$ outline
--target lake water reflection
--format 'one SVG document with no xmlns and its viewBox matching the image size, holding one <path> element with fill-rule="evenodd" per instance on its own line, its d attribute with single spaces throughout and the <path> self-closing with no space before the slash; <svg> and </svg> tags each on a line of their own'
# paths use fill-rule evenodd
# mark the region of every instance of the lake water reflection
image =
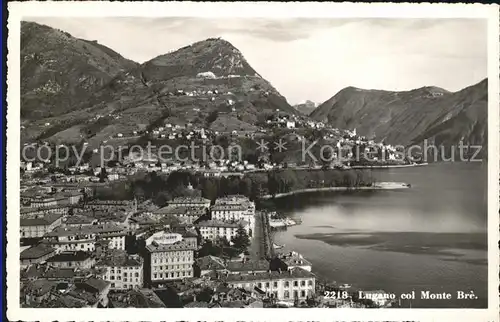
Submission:
<svg viewBox="0 0 500 322">
<path fill-rule="evenodd" d="M 367 290 L 381 289 L 398 294 L 413 291 L 452 292 L 454 299 L 456 291 L 474 290 L 479 300 L 459 300 L 425 301 L 417 299 L 411 303 L 412 307 L 487 307 L 487 165 L 476 163 L 458 163 L 454 164 L 433 164 L 425 167 L 405 168 L 372 171 L 373 176 L 379 181 L 409 182 L 413 188 L 405 190 L 386 191 L 306 194 L 274 200 L 278 210 L 292 217 L 301 219 L 303 224 L 275 233 L 275 243 L 285 244 L 285 250 L 296 250 L 313 263 L 313 271 L 321 276 Z"/>
</svg>

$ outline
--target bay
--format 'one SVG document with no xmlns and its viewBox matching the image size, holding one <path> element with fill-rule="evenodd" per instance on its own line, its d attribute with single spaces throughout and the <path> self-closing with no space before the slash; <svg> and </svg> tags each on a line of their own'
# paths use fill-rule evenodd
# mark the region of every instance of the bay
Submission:
<svg viewBox="0 0 500 322">
<path fill-rule="evenodd" d="M 293 218 L 302 220 L 302 224 L 274 233 L 274 241 L 278 244 L 285 244 L 285 251 L 294 250 L 304 255 L 313 265 L 313 272 L 322 277 L 342 283 L 347 283 L 364 290 L 383 290 L 400 294 L 415 290 L 418 296 L 414 301 L 402 301 L 402 306 L 455 308 L 464 307 L 483 308 L 487 306 L 487 163 L 437 163 L 422 167 L 372 170 L 373 177 L 378 181 L 406 182 L 411 184 L 411 189 L 378 191 L 360 191 L 311 193 L 276 199 L 272 202 L 277 210 Z M 443 292 L 452 292 L 452 300 L 420 300 L 420 291 Z M 456 300 L 456 291 L 471 291 L 478 296 L 477 300 Z"/>
</svg>

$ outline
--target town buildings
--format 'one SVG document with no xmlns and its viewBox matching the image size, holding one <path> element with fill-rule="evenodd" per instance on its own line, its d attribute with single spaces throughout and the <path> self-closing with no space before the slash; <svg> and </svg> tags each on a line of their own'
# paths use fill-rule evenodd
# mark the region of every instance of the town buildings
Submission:
<svg viewBox="0 0 500 322">
<path fill-rule="evenodd" d="M 147 257 L 146 262 L 149 269 L 147 276 L 153 284 L 164 281 L 193 277 L 194 250 L 197 248 L 182 239 L 182 235 L 165 232 L 160 234 L 157 234 L 147 241 L 146 252 L 147 250 Z"/>
<path fill-rule="evenodd" d="M 277 257 L 281 262 L 284 266 L 284 269 L 289 270 L 296 268 L 300 268 L 305 270 L 311 272 L 312 268 L 312 264 L 307 260 L 300 254 L 294 251 L 291 251 L 291 252 L 280 254 Z"/>
<path fill-rule="evenodd" d="M 115 290 L 138 289 L 143 287 L 143 259 L 138 255 L 129 255 L 124 251 L 116 251 L 109 253 L 103 258 L 96 263 L 96 267 L 105 270 L 104 279 L 105 280 L 111 283 L 110 286 L 111 290 Z"/>
<path fill-rule="evenodd" d="M 21 207 L 20 210 L 20 214 L 22 218 L 33 218 L 39 216 L 37 215 L 54 214 L 58 214 L 62 215 L 67 214 L 71 206 L 67 205 L 58 205 L 60 206 L 46 207 L 33 208 L 29 207 Z"/>
<path fill-rule="evenodd" d="M 195 207 L 201 207 L 208 208 L 210 207 L 211 201 L 208 199 L 200 197 L 178 197 L 168 202 L 168 205 L 173 206 Z"/>
<path fill-rule="evenodd" d="M 193 295 L 193 302 L 185 307 L 263 307 L 263 300 L 271 298 L 292 302 L 296 299 L 302 300 L 314 293 L 314 276 L 296 270 L 311 271 L 310 263 L 297 254 L 279 257 L 281 271 L 272 272 L 270 262 L 266 260 L 248 260 L 251 256 L 246 252 L 239 254 L 240 260 L 231 260 L 224 255 L 198 257 L 205 240 L 218 241 L 223 239 L 230 244 L 241 226 L 251 237 L 255 228 L 255 203 L 241 195 L 231 195 L 217 198 L 212 206 L 209 199 L 198 197 L 179 197 L 167 202 L 167 206 L 159 209 L 150 198 L 139 205 L 137 200 L 100 200 L 93 190 L 106 184 L 86 181 L 86 175 L 57 173 L 53 175 L 64 184 L 45 178 L 28 181 L 23 185 L 23 206 L 21 210 L 21 238 L 37 238 L 41 240 L 25 240 L 24 244 L 39 243 L 24 250 L 20 255 L 21 299 L 22 307 L 126 307 L 141 306 L 145 303 L 144 296 L 155 294 L 157 301 L 162 302 L 154 292 L 173 287 L 178 296 L 185 300 Z M 241 171 L 250 169 L 247 163 L 234 163 L 227 160 L 216 171 L 226 167 L 221 176 L 244 175 Z M 196 300 L 196 296 L 207 287 L 214 291 L 210 303 Z M 161 303 L 150 303 L 151 307 L 163 307 Z M 199 168 L 193 167 L 193 173 L 200 173 Z"/>
<path fill-rule="evenodd" d="M 227 262 L 226 267 L 228 274 L 235 275 L 240 275 L 264 273 L 270 271 L 270 263 L 266 260 L 250 260 L 244 259 L 241 261 L 231 261 Z"/>
<path fill-rule="evenodd" d="M 20 218 L 20 234 L 21 238 L 40 238 L 53 230 L 57 227 L 61 225 L 62 216 L 57 214 L 49 214 L 45 215 L 36 216 L 33 218 Z"/>
<path fill-rule="evenodd" d="M 244 221 L 248 224 L 250 236 L 255 228 L 255 203 L 249 200 L 246 196 L 237 195 L 225 196 L 227 197 L 218 198 L 215 202 L 214 206 L 211 207 L 211 216 L 213 220 L 217 220 L 229 222 L 237 222 Z"/>
<path fill-rule="evenodd" d="M 45 244 L 39 244 L 28 248 L 22 251 L 20 255 L 20 263 L 21 269 L 30 265 L 39 264 L 45 262 L 49 258 L 56 254 L 56 249 L 53 248 Z"/>
<path fill-rule="evenodd" d="M 126 232 L 123 226 L 115 224 L 102 224 L 100 225 L 95 225 L 71 227 L 60 227 L 44 235 L 44 241 L 56 248 L 62 251 L 84 251 L 93 252 L 96 248 L 96 242 L 98 239 L 107 243 L 109 248 L 120 249 L 125 250 L 125 240 Z"/>
<path fill-rule="evenodd" d="M 62 252 L 51 257 L 46 260 L 47 265 L 57 268 L 70 268 L 89 269 L 94 266 L 95 261 L 91 253 L 86 252 L 82 251 L 76 251 L 74 252 Z"/>
<path fill-rule="evenodd" d="M 226 268 L 226 264 L 224 260 L 221 258 L 214 256 L 208 255 L 210 256 L 206 256 L 202 257 L 196 259 L 196 265 L 199 270 L 200 276 L 202 276 L 210 274 L 214 272 L 219 273 L 223 273 L 227 272 Z"/>
<path fill-rule="evenodd" d="M 191 224 L 193 223 L 202 216 L 206 214 L 208 208 L 204 205 L 192 206 L 180 206 L 175 204 L 173 205 L 169 205 L 157 210 L 151 214 L 158 220 L 165 216 L 173 216 L 179 219 L 180 222 Z"/>
<path fill-rule="evenodd" d="M 195 225 L 199 229 L 202 239 L 207 240 L 215 241 L 221 238 L 226 239 L 229 243 L 236 236 L 238 228 L 241 227 L 245 229 L 248 234 L 249 232 L 249 228 L 248 223 L 244 221 L 234 222 L 227 222 L 219 220 L 207 220 L 205 221 L 201 221 Z"/>
<path fill-rule="evenodd" d="M 226 281 L 230 287 L 237 288 L 252 289 L 256 287 L 266 293 L 270 297 L 282 301 L 293 301 L 297 300 L 301 301 L 313 296 L 315 293 L 315 276 L 311 273 L 300 268 L 296 268 L 289 271 L 283 271 L 279 272 L 273 271 L 250 274 L 231 274 L 226 277 Z"/>
<path fill-rule="evenodd" d="M 83 193 L 79 192 L 57 192 L 59 193 L 37 194 L 24 194 L 22 198 L 23 202 L 27 205 L 32 208 L 36 208 L 53 207 L 64 205 L 73 205 L 78 204 L 83 197 Z"/>
</svg>

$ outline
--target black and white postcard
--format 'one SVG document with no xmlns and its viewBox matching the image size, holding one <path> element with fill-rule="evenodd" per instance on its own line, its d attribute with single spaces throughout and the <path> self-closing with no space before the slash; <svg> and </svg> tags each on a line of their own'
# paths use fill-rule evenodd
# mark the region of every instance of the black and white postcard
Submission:
<svg viewBox="0 0 500 322">
<path fill-rule="evenodd" d="M 206 320 L 313 321 L 336 315 L 341 320 L 498 321 L 499 317 L 499 9 L 498 5 L 293 3 L 55 2 L 9 2 L 7 146 L 7 316 L 13 320 Z"/>
</svg>

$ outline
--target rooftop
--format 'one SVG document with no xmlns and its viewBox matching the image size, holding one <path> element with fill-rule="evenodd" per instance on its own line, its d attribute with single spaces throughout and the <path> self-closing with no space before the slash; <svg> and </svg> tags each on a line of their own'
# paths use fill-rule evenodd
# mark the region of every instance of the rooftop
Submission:
<svg viewBox="0 0 500 322">
<path fill-rule="evenodd" d="M 172 200 L 168 203 L 204 203 L 202 204 L 210 203 L 210 200 L 202 197 L 177 197 Z"/>
<path fill-rule="evenodd" d="M 96 222 L 96 218 L 91 217 L 87 215 L 74 215 L 68 217 L 65 222 L 67 224 L 75 225 L 82 224 L 80 225 L 87 224 L 92 224 L 95 220 Z"/>
<path fill-rule="evenodd" d="M 103 233 L 124 232 L 125 228 L 123 226 L 112 223 L 107 223 L 105 224 L 95 225 L 91 225 L 79 227 L 59 227 L 44 236 L 53 237 L 71 236 L 79 234 L 98 234 Z"/>
<path fill-rule="evenodd" d="M 208 308 L 209 306 L 210 305 L 206 302 L 197 301 L 195 302 L 191 302 L 183 306 L 186 308 Z"/>
<path fill-rule="evenodd" d="M 123 200 L 92 200 L 87 202 L 88 203 L 86 204 L 91 206 L 94 205 L 101 205 L 120 206 L 128 206 L 132 205 L 133 201 Z"/>
<path fill-rule="evenodd" d="M 70 206 L 68 205 L 57 205 L 55 206 L 37 207 L 21 207 L 20 212 L 22 214 L 30 213 L 34 212 L 43 211 L 48 211 L 54 209 L 68 208 Z"/>
<path fill-rule="evenodd" d="M 32 265 L 25 269 L 21 271 L 21 278 L 26 279 L 40 278 L 49 279 L 68 279 L 83 278 L 91 275 L 93 271 L 87 270 L 82 270 L 74 268 L 56 268 L 50 267 L 46 265 Z"/>
<path fill-rule="evenodd" d="M 101 279 L 91 277 L 84 282 L 79 284 L 79 286 L 85 287 L 88 286 L 93 289 L 100 293 L 101 292 L 102 292 L 112 283 L 103 280 Z"/>
<path fill-rule="evenodd" d="M 124 251 L 117 251 L 106 254 L 106 258 L 103 259 L 96 263 L 96 266 L 101 266 L 122 267 L 134 267 L 141 266 L 143 261 L 141 257 L 137 255 L 129 255 Z"/>
<path fill-rule="evenodd" d="M 23 288 L 22 291 L 25 295 L 30 293 L 35 294 L 39 296 L 43 295 L 50 291 L 56 287 L 57 283 L 56 281 L 51 281 L 39 279 L 40 280 L 36 280 L 25 283 Z"/>
<path fill-rule="evenodd" d="M 28 259 L 34 259 L 39 258 L 52 253 L 55 252 L 55 249 L 45 244 L 39 244 L 35 246 L 33 246 L 21 252 L 20 257 L 21 260 Z"/>
<path fill-rule="evenodd" d="M 308 266 L 313 265 L 301 255 L 295 252 L 289 252 L 291 253 L 281 254 L 279 257 L 283 262 L 289 266 L 302 265 L 300 266 L 306 265 Z"/>
<path fill-rule="evenodd" d="M 171 214 L 176 215 L 178 214 L 183 215 L 200 216 L 205 214 L 205 207 L 201 206 L 186 206 L 168 205 L 153 212 L 153 214 Z"/>
<path fill-rule="evenodd" d="M 245 226 L 247 223 L 244 221 L 236 222 L 234 223 L 226 222 L 218 220 L 204 220 L 206 221 L 201 221 L 194 226 L 201 227 L 212 227 L 231 228 L 238 228 L 241 224 L 241 226 Z"/>
<path fill-rule="evenodd" d="M 74 252 L 64 252 L 56 255 L 48 259 L 47 262 L 61 262 L 80 261 L 84 261 L 90 258 L 91 254 L 87 252 L 81 251 L 78 251 Z"/>
<path fill-rule="evenodd" d="M 195 250 L 195 247 L 189 244 L 184 241 L 182 241 L 172 244 L 159 244 L 153 241 L 151 244 L 146 246 L 147 250 L 150 252 L 157 252 L 172 251 Z"/>
<path fill-rule="evenodd" d="M 215 204 L 221 203 L 234 202 L 250 202 L 249 198 L 243 195 L 226 195 L 228 196 L 221 197 L 216 199 Z"/>
<path fill-rule="evenodd" d="M 294 268 L 293 270 L 280 272 L 274 271 L 269 271 L 260 273 L 250 274 L 231 274 L 226 277 L 226 282 L 237 282 L 241 281 L 244 282 L 249 281 L 272 280 L 288 279 L 305 278 L 312 278 L 316 276 L 312 273 L 300 268 Z"/>
<path fill-rule="evenodd" d="M 249 208 L 241 204 L 227 204 L 219 203 L 221 204 L 216 204 L 213 206 L 211 208 L 212 211 L 230 211 L 228 210 L 235 211 L 243 211 Z"/>
<path fill-rule="evenodd" d="M 201 270 L 222 270 L 226 268 L 226 266 L 223 259 L 213 256 L 209 255 L 196 259 L 197 266 L 198 265 L 199 266 Z"/>
<path fill-rule="evenodd" d="M 231 261 L 227 263 L 227 269 L 230 271 L 236 272 L 253 271 L 265 271 L 269 270 L 269 266 L 270 266 L 269 262 L 265 260 L 260 260 L 256 261 L 252 260 L 249 260 L 244 262 L 242 261 Z"/>
<path fill-rule="evenodd" d="M 131 290 L 125 293 L 110 293 L 108 296 L 112 303 L 114 307 L 124 307 L 145 308 L 165 308 L 165 304 L 161 300 L 151 289 L 139 289 L 137 290 Z"/>
<path fill-rule="evenodd" d="M 41 215 L 34 218 L 21 218 L 20 221 L 20 225 L 23 226 L 40 226 L 49 225 L 51 224 L 63 216 L 59 214 L 54 214 L 50 213 L 50 214 Z"/>
</svg>

